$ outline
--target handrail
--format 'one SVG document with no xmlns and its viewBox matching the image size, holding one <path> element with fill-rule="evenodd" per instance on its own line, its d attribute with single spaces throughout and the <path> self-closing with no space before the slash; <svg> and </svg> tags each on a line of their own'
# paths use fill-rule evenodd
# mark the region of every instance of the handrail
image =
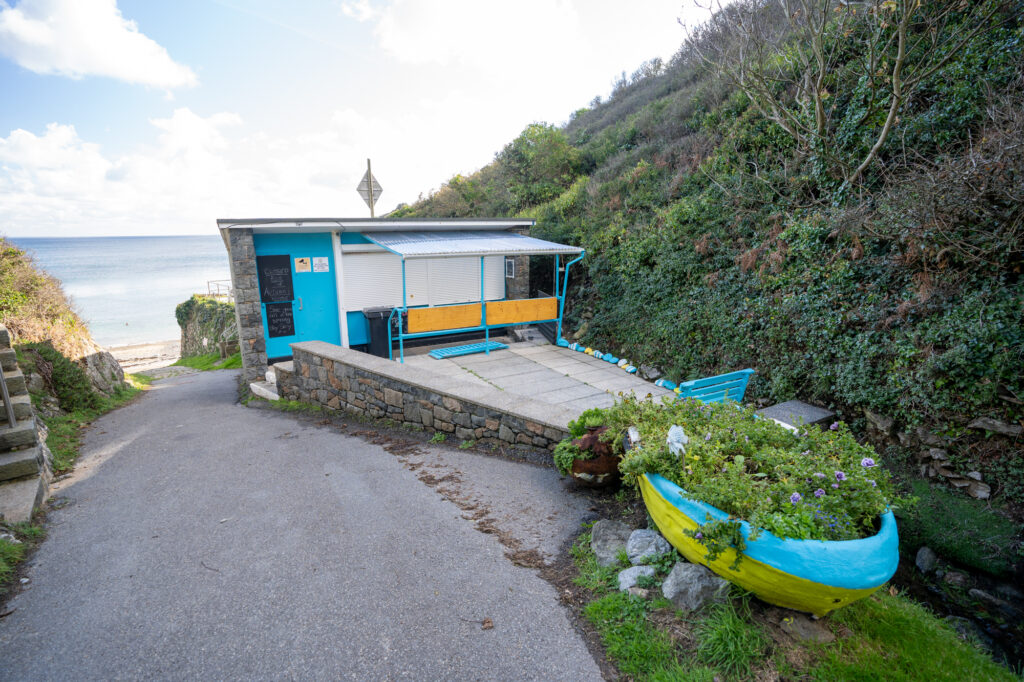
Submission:
<svg viewBox="0 0 1024 682">
<path fill-rule="evenodd" d="M 16 420 L 9 392 L 3 372 L 2 366 L 0 369 L 0 390 L 6 410 L 6 414 L 9 425 L 13 429 L 16 425 Z"/>
</svg>

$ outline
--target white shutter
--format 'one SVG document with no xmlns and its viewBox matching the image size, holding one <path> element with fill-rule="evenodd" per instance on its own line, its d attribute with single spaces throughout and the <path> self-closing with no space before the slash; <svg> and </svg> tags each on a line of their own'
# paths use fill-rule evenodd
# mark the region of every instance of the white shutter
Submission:
<svg viewBox="0 0 1024 682">
<path fill-rule="evenodd" d="M 344 253 L 345 311 L 357 311 L 368 307 L 385 306 L 402 306 L 402 262 L 399 256 L 386 252 L 375 253 Z M 429 303 L 426 273 L 427 269 L 426 264 L 419 261 L 411 260 L 406 262 L 407 304 L 411 306 L 425 305 Z"/>
<path fill-rule="evenodd" d="M 479 257 L 447 257 L 427 260 L 428 266 L 431 305 L 435 306 L 456 303 L 464 303 L 480 300 L 480 282 Z"/>
<path fill-rule="evenodd" d="M 497 300 L 504 299 L 506 295 L 506 283 L 504 266 L 505 256 L 500 255 L 498 256 L 489 256 L 485 257 L 484 269 L 485 289 L 485 295 L 487 300 Z"/>
</svg>

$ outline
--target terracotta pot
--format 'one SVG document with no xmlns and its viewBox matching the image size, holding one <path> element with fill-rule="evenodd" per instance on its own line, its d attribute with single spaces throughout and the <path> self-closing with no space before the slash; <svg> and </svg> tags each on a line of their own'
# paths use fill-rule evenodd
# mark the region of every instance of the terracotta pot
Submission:
<svg viewBox="0 0 1024 682">
<path fill-rule="evenodd" d="M 572 465 L 570 473 L 573 479 L 580 485 L 590 488 L 602 488 L 618 485 L 620 481 L 620 473 L 618 467 L 620 459 L 617 455 L 605 454 L 592 459 L 584 460 L 575 460 Z"/>
</svg>

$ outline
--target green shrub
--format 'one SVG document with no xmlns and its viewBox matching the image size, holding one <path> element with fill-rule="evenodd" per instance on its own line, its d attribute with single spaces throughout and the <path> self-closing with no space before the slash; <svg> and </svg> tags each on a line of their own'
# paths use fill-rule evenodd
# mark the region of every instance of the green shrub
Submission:
<svg viewBox="0 0 1024 682">
<path fill-rule="evenodd" d="M 593 452 L 585 452 L 573 444 L 571 439 L 565 439 L 557 444 L 553 454 L 553 459 L 556 469 L 564 476 L 570 474 L 573 462 L 579 459 L 589 459 L 594 457 Z"/>
<path fill-rule="evenodd" d="M 52 388 L 63 410 L 70 412 L 83 409 L 94 409 L 100 406 L 100 397 L 95 391 L 83 369 L 54 348 L 49 342 L 20 344 L 17 348 L 20 352 Z"/>
</svg>

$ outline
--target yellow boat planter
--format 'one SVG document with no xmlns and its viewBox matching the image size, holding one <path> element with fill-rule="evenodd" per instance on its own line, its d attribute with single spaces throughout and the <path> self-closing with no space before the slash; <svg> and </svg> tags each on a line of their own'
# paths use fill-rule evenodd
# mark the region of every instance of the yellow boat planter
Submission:
<svg viewBox="0 0 1024 682">
<path fill-rule="evenodd" d="M 755 539 L 750 539 L 750 525 L 740 521 L 746 546 L 737 569 L 730 568 L 737 560 L 736 550 L 728 549 L 711 562 L 706 560 L 707 549 L 683 531 L 695 532 L 706 521 L 728 519 L 728 514 L 710 505 L 686 497 L 683 489 L 660 475 L 648 473 L 639 477 L 640 489 L 648 511 L 663 535 L 687 560 L 706 566 L 724 578 L 753 593 L 766 602 L 820 616 L 870 595 L 891 578 L 896 570 L 899 558 L 896 523 L 891 510 L 881 515 L 881 527 L 876 535 L 856 540 L 832 541 L 781 539 L 764 530 Z"/>
</svg>

